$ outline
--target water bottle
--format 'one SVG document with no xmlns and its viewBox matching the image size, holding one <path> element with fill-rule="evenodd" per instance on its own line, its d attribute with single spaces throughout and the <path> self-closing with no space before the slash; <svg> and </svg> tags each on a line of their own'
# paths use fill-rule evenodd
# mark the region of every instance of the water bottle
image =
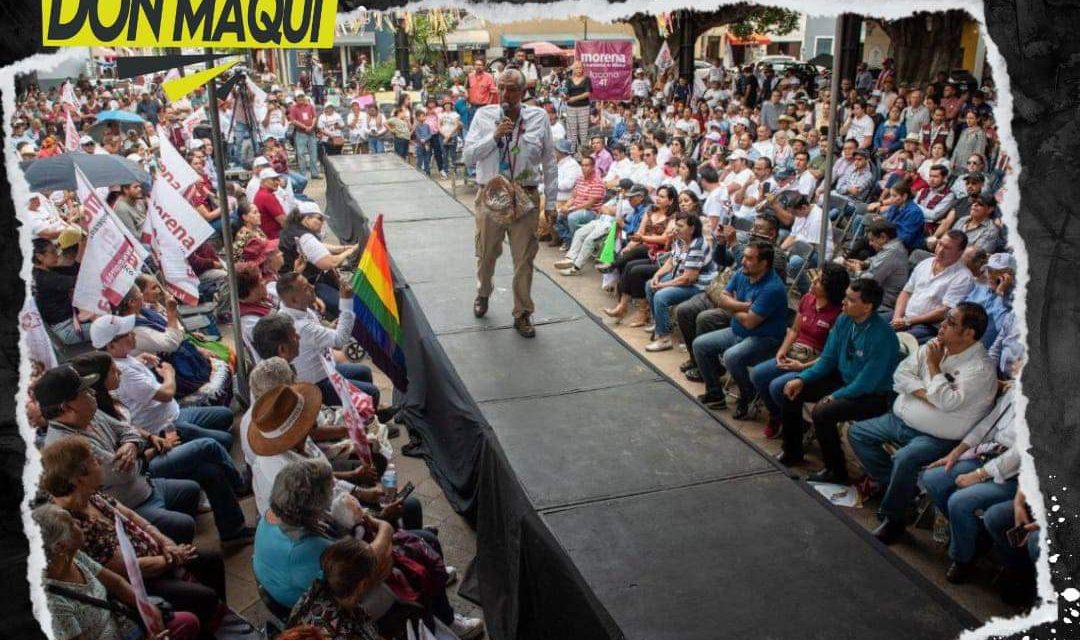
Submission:
<svg viewBox="0 0 1080 640">
<path fill-rule="evenodd" d="M 950 541 L 950 529 L 948 521 L 946 517 L 939 513 L 936 513 L 934 521 L 932 537 L 935 542 L 942 545 L 947 545 Z"/>
<path fill-rule="evenodd" d="M 381 499 L 381 504 L 385 506 L 393 502 L 396 498 L 396 469 L 393 463 L 388 465 L 386 470 L 382 477 L 382 484 L 384 491 L 383 495 Z"/>
</svg>

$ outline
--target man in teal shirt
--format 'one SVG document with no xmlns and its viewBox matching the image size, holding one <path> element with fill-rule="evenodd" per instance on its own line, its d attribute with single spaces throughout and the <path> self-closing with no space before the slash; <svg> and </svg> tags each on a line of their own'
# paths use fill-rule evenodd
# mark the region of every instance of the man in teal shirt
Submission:
<svg viewBox="0 0 1080 640">
<path fill-rule="evenodd" d="M 811 416 L 826 468 L 809 476 L 807 480 L 848 485 L 849 479 L 837 427 L 840 422 L 873 418 L 888 412 L 893 382 L 893 374 L 898 362 L 899 343 L 891 327 L 876 311 L 883 298 L 883 288 L 873 279 L 856 279 L 849 286 L 843 304 L 843 313 L 831 329 L 824 350 L 813 365 L 788 382 L 783 389 L 785 398 L 781 410 L 783 429 L 783 448 L 777 459 L 788 467 L 803 461 L 802 407 L 805 402 L 817 402 Z"/>
</svg>

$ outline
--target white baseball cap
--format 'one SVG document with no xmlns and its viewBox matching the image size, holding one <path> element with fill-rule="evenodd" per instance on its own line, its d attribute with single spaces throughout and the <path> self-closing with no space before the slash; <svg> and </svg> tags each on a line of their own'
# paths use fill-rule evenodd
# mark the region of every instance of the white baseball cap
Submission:
<svg viewBox="0 0 1080 640">
<path fill-rule="evenodd" d="M 270 164 L 269 160 L 263 156 L 257 156 L 253 161 L 253 169 L 261 166 L 266 166 Z"/>
<path fill-rule="evenodd" d="M 124 316 L 104 315 L 92 321 L 90 330 L 91 344 L 98 349 L 102 349 L 116 338 L 132 332 L 135 326 L 135 315 Z"/>
<path fill-rule="evenodd" d="M 735 160 L 739 159 L 746 160 L 748 156 L 744 150 L 740 149 L 737 149 L 729 154 L 728 159 L 731 160 Z"/>
<path fill-rule="evenodd" d="M 304 215 L 315 214 L 322 215 L 322 211 L 317 203 L 312 201 L 301 201 L 297 203 L 297 207 L 300 214 Z"/>
<path fill-rule="evenodd" d="M 306 93 L 302 90 L 297 90 L 294 95 L 297 97 L 306 96 Z"/>
<path fill-rule="evenodd" d="M 188 143 L 188 147 L 192 150 L 196 150 L 202 148 L 205 144 L 202 139 L 196 138 L 192 138 Z"/>
<path fill-rule="evenodd" d="M 80 145 L 94 144 L 95 140 L 88 135 L 83 135 L 79 141 Z"/>
<path fill-rule="evenodd" d="M 277 178 L 281 176 L 272 168 L 267 168 L 263 169 L 259 172 L 258 177 L 260 181 L 263 180 Z"/>
</svg>

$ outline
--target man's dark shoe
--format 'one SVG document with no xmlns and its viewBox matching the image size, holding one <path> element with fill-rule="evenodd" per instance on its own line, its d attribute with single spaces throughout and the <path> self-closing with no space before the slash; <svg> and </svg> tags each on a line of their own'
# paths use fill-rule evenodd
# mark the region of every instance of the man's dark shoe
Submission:
<svg viewBox="0 0 1080 640">
<path fill-rule="evenodd" d="M 531 322 L 529 314 L 525 313 L 514 320 L 514 329 L 523 337 L 530 338 L 535 337 L 536 333 L 533 325 Z"/>
<path fill-rule="evenodd" d="M 679 370 L 684 373 L 692 369 L 696 368 L 696 362 L 692 359 L 688 359 L 681 364 Z"/>
<path fill-rule="evenodd" d="M 782 450 L 782 451 L 775 455 L 775 459 L 783 465 L 787 467 L 794 466 L 803 462 L 804 457 L 801 453 L 797 454 Z"/>
<path fill-rule="evenodd" d="M 697 367 L 692 367 L 684 372 L 686 379 L 693 382 L 703 382 L 703 377 Z"/>
<path fill-rule="evenodd" d="M 227 537 L 221 537 L 221 542 L 223 546 L 231 548 L 251 544 L 254 540 L 256 531 L 255 527 L 245 526 L 237 532 Z"/>
<path fill-rule="evenodd" d="M 397 438 L 400 435 L 401 431 L 400 427 L 396 424 L 390 423 L 388 426 L 387 436 L 391 439 Z"/>
<path fill-rule="evenodd" d="M 833 484 L 848 485 L 850 481 L 846 473 L 836 473 L 826 467 L 825 469 L 808 475 L 806 479 L 809 482 L 828 483 Z"/>
<path fill-rule="evenodd" d="M 887 518 L 871 534 L 885 545 L 892 545 L 902 537 L 905 532 L 905 528 L 904 524 L 895 522 Z"/>
<path fill-rule="evenodd" d="M 973 575 L 975 566 L 973 562 L 963 562 L 953 561 L 947 570 L 945 576 L 947 581 L 953 584 L 962 584 L 968 582 Z"/>
<path fill-rule="evenodd" d="M 488 298 L 483 296 L 477 296 L 474 302 L 473 310 L 475 317 L 480 318 L 484 317 L 488 310 Z"/>
<path fill-rule="evenodd" d="M 380 408 L 376 412 L 376 416 L 379 422 L 386 423 L 392 422 L 401 409 L 400 405 Z"/>
<path fill-rule="evenodd" d="M 701 402 L 706 405 L 707 408 L 714 410 L 722 410 L 727 408 L 726 402 L 726 398 L 723 394 L 715 395 L 708 393 L 698 395 L 697 399 Z"/>
</svg>

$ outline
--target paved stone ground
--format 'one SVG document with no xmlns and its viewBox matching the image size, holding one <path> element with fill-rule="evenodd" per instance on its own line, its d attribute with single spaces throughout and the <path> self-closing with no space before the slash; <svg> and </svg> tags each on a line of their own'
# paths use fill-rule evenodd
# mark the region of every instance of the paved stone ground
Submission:
<svg viewBox="0 0 1080 640">
<path fill-rule="evenodd" d="M 945 546 L 933 541 L 929 530 L 914 530 L 909 541 L 892 547 L 897 555 L 981 620 L 1018 613 L 1000 602 L 990 585 L 995 575 L 989 565 L 982 567 L 974 583 L 960 586 L 950 584 L 943 579 L 948 560 Z M 399 455 L 395 459 L 401 483 L 411 480 L 417 485 L 416 494 L 423 501 L 425 525 L 438 526 L 447 562 L 463 571 L 475 554 L 475 533 L 465 521 L 453 511 L 423 461 Z M 599 289 L 599 274 L 589 267 L 576 277 L 560 276 L 551 265 L 563 256 L 557 249 L 542 246 L 536 260 L 536 267 L 547 274 L 582 305 L 591 314 L 596 316 L 637 351 L 643 353 L 650 337 L 641 330 L 614 324 L 600 312 L 602 307 L 613 306 L 614 296 Z M 251 569 L 251 546 L 227 554 L 228 592 L 230 605 L 255 624 L 260 625 L 268 615 L 258 596 Z M 678 346 L 675 350 L 646 356 L 666 375 L 693 394 L 703 393 L 703 385 L 686 381 L 677 368 L 686 358 L 685 349 Z M 764 439 L 760 422 L 734 421 L 729 410 L 718 412 L 721 419 L 767 454 L 779 452 L 779 441 Z M 875 503 L 858 509 L 845 509 L 844 513 L 865 528 L 872 529 L 878 524 L 874 516 Z M 472 208 L 475 189 L 458 183 L 455 190 L 450 180 L 438 180 L 440 184 L 466 206 Z M 480 608 L 457 595 L 456 586 L 451 588 L 450 601 L 458 612 L 468 616 L 483 616 Z M 200 544 L 213 545 L 212 520 L 208 514 L 200 517 Z M 325 205 L 325 184 L 322 180 L 310 183 L 306 193 Z M 811 449 L 806 463 L 796 471 L 806 473 L 822 467 Z M 256 521 L 254 501 L 250 498 L 242 502 L 251 523 Z M 376 369 L 376 382 L 388 397 L 392 386 Z M 397 450 L 408 441 L 404 433 L 392 443 Z"/>
</svg>

